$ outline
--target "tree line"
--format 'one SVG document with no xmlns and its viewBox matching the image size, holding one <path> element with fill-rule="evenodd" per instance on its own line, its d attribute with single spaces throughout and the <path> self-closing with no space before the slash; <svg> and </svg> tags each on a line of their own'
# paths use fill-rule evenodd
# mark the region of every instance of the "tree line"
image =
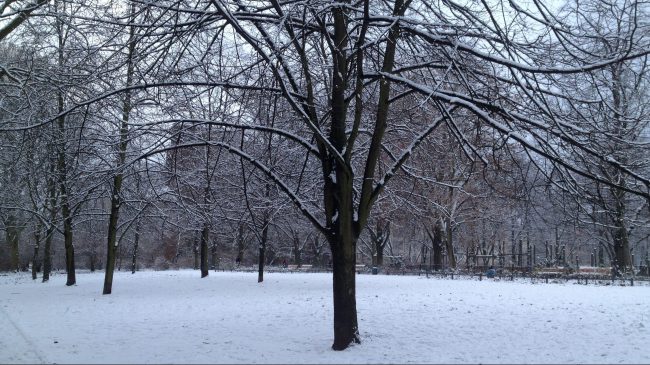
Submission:
<svg viewBox="0 0 650 365">
<path fill-rule="evenodd" d="M 0 226 L 4 231 L 2 268 L 16 270 L 30 261 L 33 275 L 47 282 L 54 264 L 65 266 L 67 285 L 74 285 L 76 267 L 105 268 L 104 295 L 112 292 L 114 270 L 125 265 L 135 272 L 140 262 L 154 267 L 195 266 L 204 278 L 217 265 L 258 264 L 258 281 L 263 281 L 264 267 L 287 259 L 295 264 L 332 265 L 335 351 L 360 341 L 355 298 L 355 270 L 359 259 L 378 266 L 394 260 L 407 265 L 423 260 L 425 246 L 438 266 L 445 255 L 452 269 L 458 265 L 456 253 L 507 240 L 564 240 L 576 253 L 598 247 L 618 273 L 633 270 L 632 253 L 647 253 L 650 209 L 650 138 L 648 103 L 649 5 L 635 1 L 569 1 L 562 5 L 535 0 L 527 4 L 499 0 L 470 2 L 401 0 L 324 1 L 166 0 L 154 2 L 119 0 L 7 0 L 0 5 Z"/>
</svg>

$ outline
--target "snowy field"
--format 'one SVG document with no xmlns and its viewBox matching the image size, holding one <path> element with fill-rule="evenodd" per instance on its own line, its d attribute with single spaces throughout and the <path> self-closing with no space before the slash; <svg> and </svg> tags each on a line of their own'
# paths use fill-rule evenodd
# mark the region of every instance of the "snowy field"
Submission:
<svg viewBox="0 0 650 365">
<path fill-rule="evenodd" d="M 65 287 L 65 274 L 54 275 L 49 283 L 32 282 L 28 274 L 0 275 L 0 363 L 493 363 L 650 363 L 650 286 L 589 286 L 573 284 L 533 284 L 529 282 L 453 280 L 406 276 L 358 275 L 358 309 L 362 343 L 342 352 L 331 351 L 332 333 L 331 277 L 327 274 L 267 273 L 263 284 L 258 284 L 253 273 L 211 272 L 208 278 L 200 279 L 197 271 L 116 273 L 112 295 L 101 296 L 103 273 L 79 273 L 77 286 Z"/>
</svg>

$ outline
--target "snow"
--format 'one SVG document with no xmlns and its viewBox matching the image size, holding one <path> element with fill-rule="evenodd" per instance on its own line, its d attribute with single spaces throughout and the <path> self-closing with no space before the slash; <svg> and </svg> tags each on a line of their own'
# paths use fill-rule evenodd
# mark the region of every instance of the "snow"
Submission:
<svg viewBox="0 0 650 365">
<path fill-rule="evenodd" d="M 650 363 L 650 294 L 650 287 L 580 285 L 575 283 L 532 283 L 528 281 L 456 280 L 410 276 L 359 275 L 357 281 L 357 302 L 362 343 L 342 352 L 332 351 L 332 311 L 331 274 L 297 273 L 266 273 L 264 282 L 258 285 L 256 273 L 213 272 L 202 280 L 197 270 L 115 273 L 113 295 L 101 296 L 103 273 L 77 273 L 77 286 L 65 287 L 65 274 L 55 274 L 48 283 L 33 282 L 27 273 L 0 275 L 0 363 L 403 363 Z"/>
</svg>

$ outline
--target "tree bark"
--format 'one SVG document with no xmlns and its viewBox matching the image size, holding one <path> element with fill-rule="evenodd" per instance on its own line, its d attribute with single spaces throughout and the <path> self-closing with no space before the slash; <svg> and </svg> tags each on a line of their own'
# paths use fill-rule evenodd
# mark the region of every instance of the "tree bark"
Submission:
<svg viewBox="0 0 650 365">
<path fill-rule="evenodd" d="M 332 348 L 335 350 L 344 350 L 352 343 L 360 343 L 360 341 L 357 318 L 356 301 L 356 264 L 355 243 L 350 232 L 344 232 L 346 237 L 337 242 L 331 242 L 333 267 L 333 290 L 334 312 L 334 342 Z"/>
<path fill-rule="evenodd" d="M 193 268 L 194 270 L 198 270 L 200 265 L 199 251 L 199 247 L 200 243 L 198 242 L 201 238 L 195 233 L 195 235 L 194 240 L 192 244 L 193 260 L 194 258 L 193 264 Z"/>
<path fill-rule="evenodd" d="M 137 267 L 137 256 L 139 244 L 140 235 L 141 223 L 140 218 L 136 223 L 135 231 L 134 244 L 133 248 L 132 257 L 131 270 L 132 274 L 135 274 Z"/>
<path fill-rule="evenodd" d="M 244 249 L 244 224 L 240 223 L 238 228 L 237 239 L 237 253 L 236 262 L 241 265 L 243 263 Z"/>
<path fill-rule="evenodd" d="M 266 249 L 268 238 L 268 234 L 269 220 L 265 211 L 265 216 L 263 221 L 264 227 L 263 225 L 261 239 L 259 246 L 258 265 L 258 283 L 263 282 L 265 261 L 265 257 Z"/>
<path fill-rule="evenodd" d="M 43 257 L 43 271 L 42 282 L 46 282 L 49 281 L 52 266 L 51 255 L 51 249 L 53 237 L 54 230 L 54 226 L 50 224 L 46 232 Z"/>
<path fill-rule="evenodd" d="M 208 246 L 210 229 L 208 223 L 205 221 L 201 236 L 200 247 L 200 260 L 201 278 L 209 276 L 208 255 Z"/>
<path fill-rule="evenodd" d="M 448 218 L 446 224 L 445 230 L 446 236 L 445 244 L 449 265 L 452 270 L 455 270 L 457 266 L 456 258 L 454 253 L 452 227 L 450 218 Z"/>
<path fill-rule="evenodd" d="M 41 264 L 38 259 L 38 253 L 40 248 L 41 242 L 42 225 L 39 223 L 34 233 L 34 239 L 35 239 L 33 252 L 32 259 L 32 265 L 31 269 L 32 279 L 35 280 L 37 279 L 37 274 L 40 270 Z"/>
<path fill-rule="evenodd" d="M 218 259 L 217 246 L 216 242 L 212 242 L 214 243 L 211 246 L 211 255 L 212 269 L 216 271 L 218 267 Z"/>
<path fill-rule="evenodd" d="M 5 231 L 6 241 L 10 248 L 10 262 L 12 270 L 16 271 L 16 272 L 20 271 L 19 244 L 19 231 L 17 227 L 17 220 L 14 215 L 10 214 L 5 222 Z"/>
<path fill-rule="evenodd" d="M 65 257 L 67 277 L 66 286 L 71 286 L 76 284 L 75 261 L 75 255 L 73 242 L 72 219 L 69 209 L 65 203 L 63 207 L 64 214 L 63 212 L 64 220 L 64 237 Z"/>
<path fill-rule="evenodd" d="M 103 294 L 111 294 L 112 288 L 113 276 L 115 267 L 117 240 L 116 242 L 117 232 L 117 225 L 119 217 L 119 205 L 118 196 L 121 186 L 122 178 L 121 174 L 115 175 L 114 182 L 113 193 L 111 201 L 111 212 L 109 218 L 107 245 L 107 253 Z"/>
<path fill-rule="evenodd" d="M 625 223 L 625 210 L 624 193 L 621 191 L 616 191 L 615 195 L 616 203 L 616 209 L 614 221 L 613 235 L 614 241 L 614 271 L 617 275 L 632 271 L 632 263 L 627 229 Z"/>
<path fill-rule="evenodd" d="M 113 189 L 111 197 L 111 210 L 109 220 L 107 244 L 107 255 L 103 295 L 111 294 L 112 288 L 113 277 L 115 266 L 117 242 L 116 238 L 120 211 L 122 202 L 121 195 L 121 189 L 124 177 L 122 169 L 126 159 L 126 153 L 128 145 L 129 119 L 132 107 L 131 102 L 131 93 L 128 89 L 124 95 L 122 110 L 122 118 L 119 131 L 120 135 L 116 165 L 117 171 L 113 179 Z M 135 50 L 134 28 L 132 25 L 129 29 L 129 38 L 127 59 L 126 82 L 127 87 L 131 86 L 133 82 L 134 66 L 133 58 Z M 132 5 L 131 12 L 131 21 L 135 11 L 135 5 Z"/>
<path fill-rule="evenodd" d="M 69 286 L 76 284 L 75 268 L 75 264 L 72 227 L 73 220 L 69 194 L 68 177 L 67 149 L 66 146 L 67 141 L 66 130 L 66 115 L 60 115 L 57 119 L 57 130 L 60 146 L 57 152 L 57 162 L 58 182 L 61 200 L 61 211 L 63 223 L 65 255 L 65 260 L 67 275 L 66 285 Z M 64 57 L 65 37 L 63 28 L 63 24 L 58 17 L 56 21 L 58 42 L 58 67 L 65 67 Z M 57 92 L 57 109 L 60 114 L 65 110 L 64 97 L 63 90 Z"/>
<path fill-rule="evenodd" d="M 89 256 L 89 267 L 91 272 L 95 272 L 96 269 L 95 264 L 95 255 L 92 253 L 90 253 Z"/>
<path fill-rule="evenodd" d="M 300 243 L 300 238 L 296 231 L 293 235 L 293 247 L 294 259 L 294 263 L 299 269 L 302 265 L 302 261 Z"/>
<path fill-rule="evenodd" d="M 431 232 L 427 229 L 426 231 L 431 241 L 432 245 L 431 262 L 432 262 L 434 271 L 442 270 L 442 254 L 443 250 L 442 237 L 442 229 L 441 224 L 439 219 L 437 219 L 434 225 L 433 232 Z"/>
<path fill-rule="evenodd" d="M 354 218 L 353 177 L 349 167 L 344 165 L 334 156 L 330 155 L 324 162 L 324 203 L 329 234 L 328 238 L 332 254 L 333 276 L 334 326 L 334 342 L 332 346 L 333 350 L 343 350 L 355 342 L 360 342 L 357 318 L 355 276 L 357 231 Z M 337 46 L 333 55 L 332 86 L 332 124 L 329 138 L 332 145 L 340 152 L 346 147 L 346 124 L 347 104 L 345 100 L 348 67 L 346 49 L 348 44 L 347 23 L 344 7 L 337 7 L 332 10 L 334 23 L 334 42 Z M 335 182 L 331 177 L 336 176 Z"/>
</svg>

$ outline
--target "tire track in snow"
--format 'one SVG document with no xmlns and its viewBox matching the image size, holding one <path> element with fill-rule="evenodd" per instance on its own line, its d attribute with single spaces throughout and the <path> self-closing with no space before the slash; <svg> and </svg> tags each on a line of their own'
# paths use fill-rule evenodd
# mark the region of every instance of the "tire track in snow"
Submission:
<svg viewBox="0 0 650 365">
<path fill-rule="evenodd" d="M 0 312 L 16 330 L 20 336 L 27 344 L 29 348 L 36 356 L 41 364 L 46 363 L 44 358 L 38 350 L 34 343 L 28 338 L 22 330 L 13 320 L 5 310 L 0 305 Z"/>
</svg>

